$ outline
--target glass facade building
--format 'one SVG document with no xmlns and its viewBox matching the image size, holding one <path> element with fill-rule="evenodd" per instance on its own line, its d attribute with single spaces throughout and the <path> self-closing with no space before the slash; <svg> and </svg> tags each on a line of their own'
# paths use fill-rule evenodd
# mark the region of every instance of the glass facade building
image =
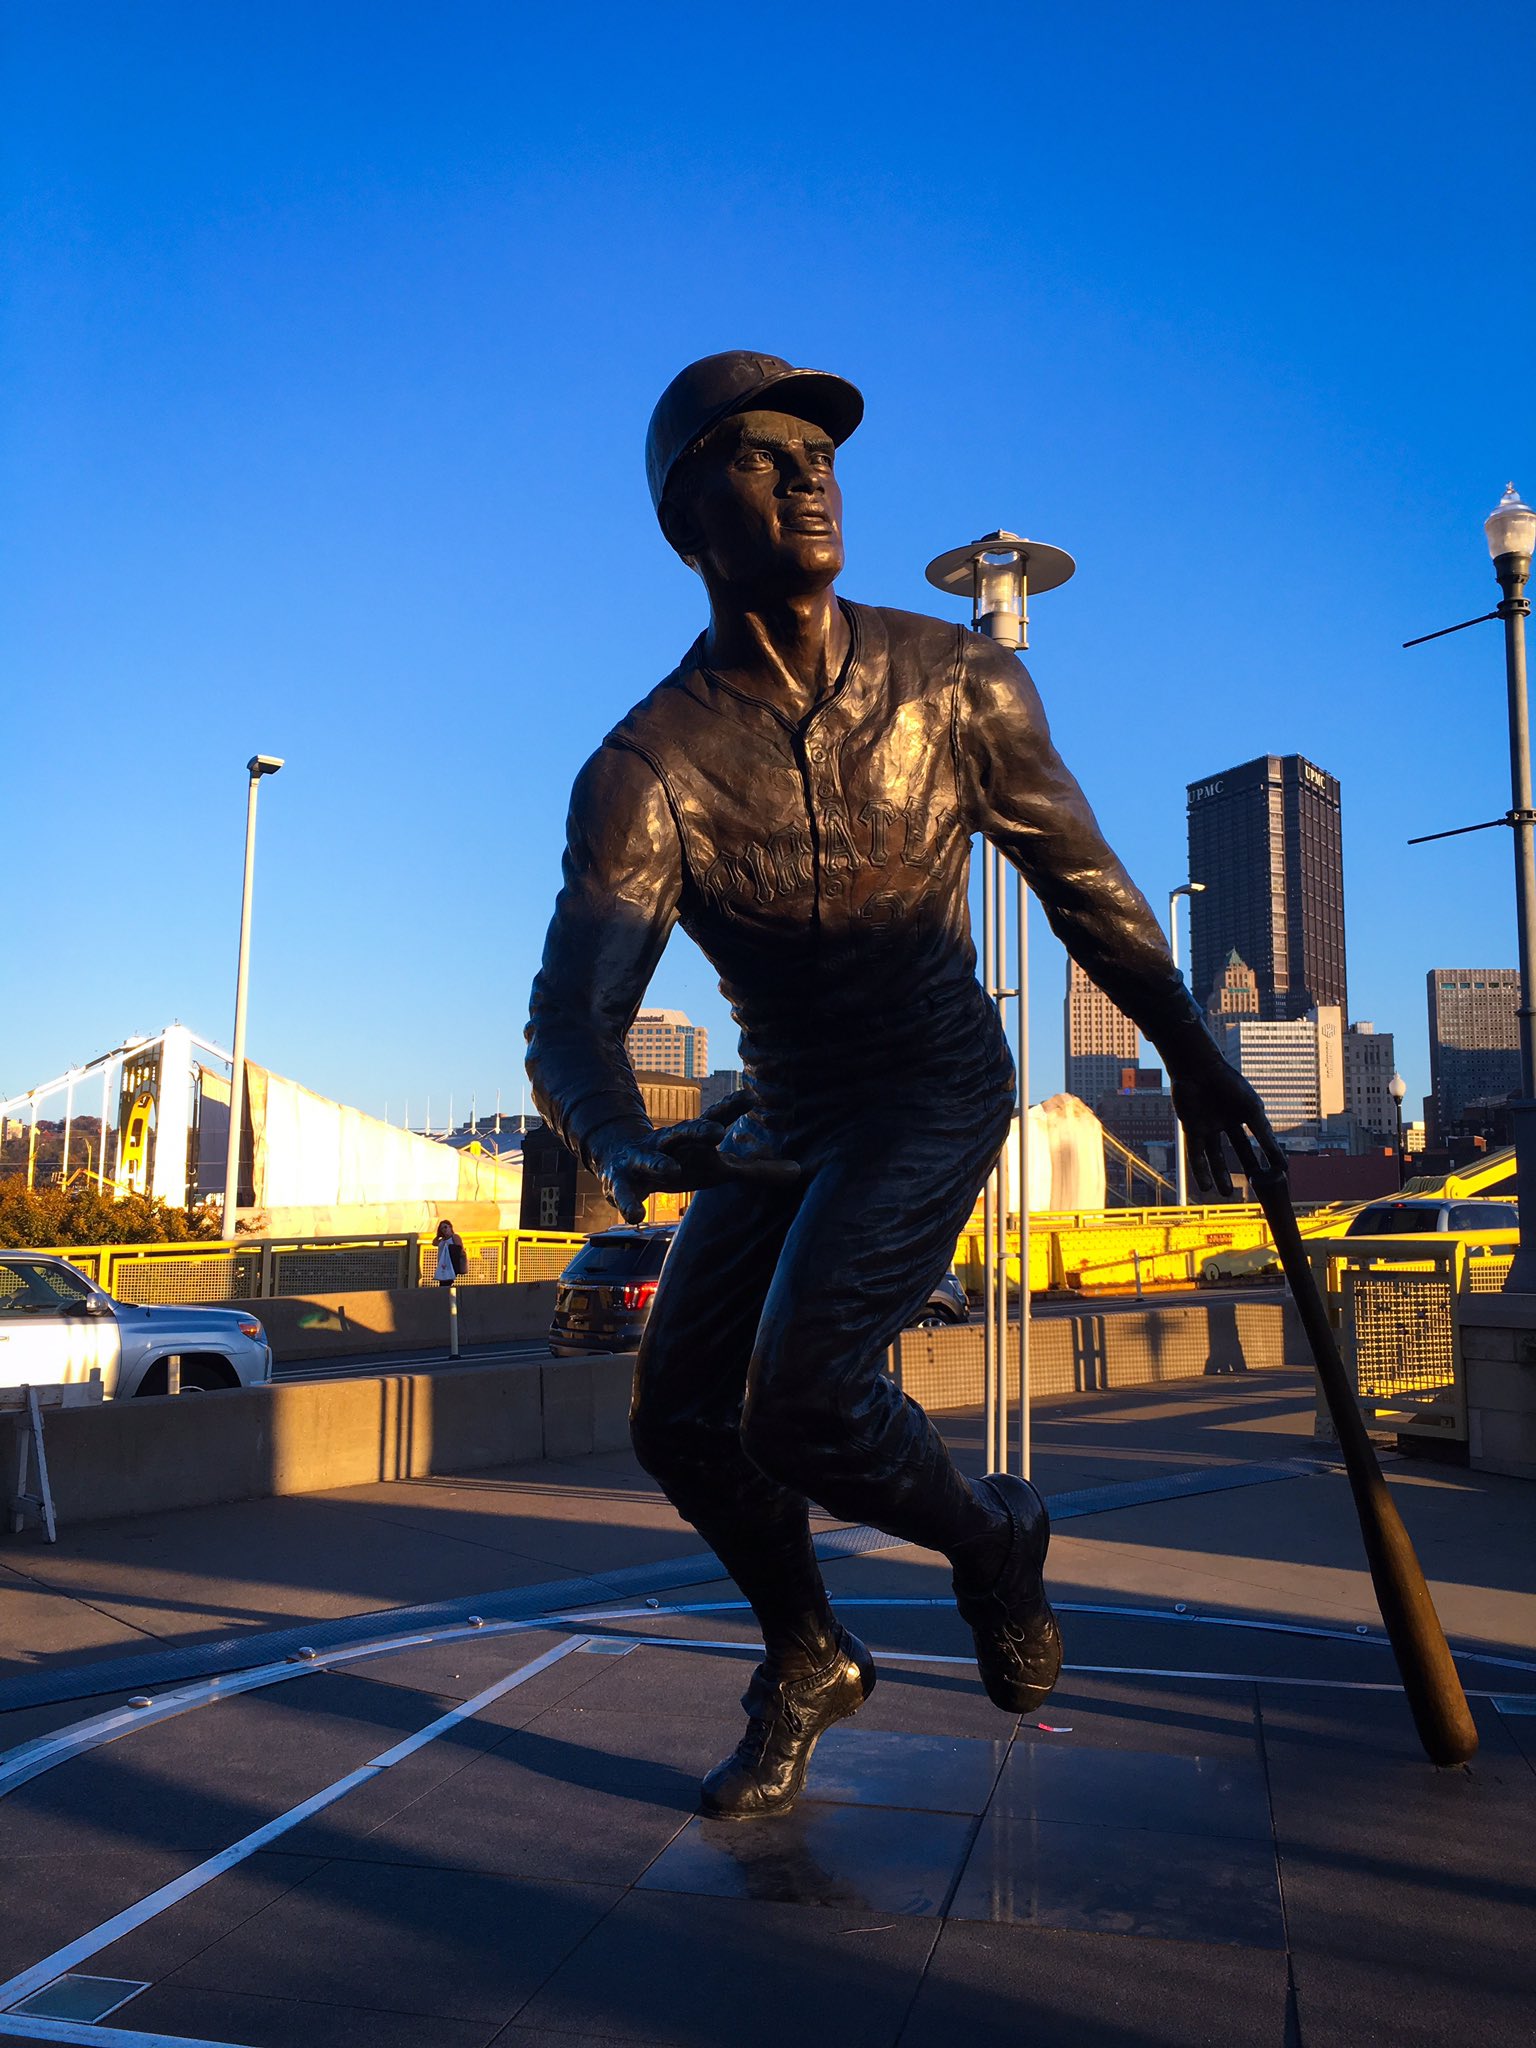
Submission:
<svg viewBox="0 0 1536 2048">
<path fill-rule="evenodd" d="M 1519 1092 L 1521 1081 L 1518 1020 L 1519 976 L 1515 969 L 1433 969 L 1426 975 L 1431 1069 L 1431 1100 L 1434 1109 L 1436 1142 L 1442 1142 L 1448 1129 L 1459 1122 L 1469 1103 L 1505 1099 Z"/>
<path fill-rule="evenodd" d="M 1189 877 L 1205 887 L 1190 899 L 1192 992 L 1203 1008 L 1210 1002 L 1234 948 L 1256 977 L 1261 1017 L 1274 1022 L 1300 1018 L 1320 1007 L 1335 1005 L 1348 1017 L 1339 781 L 1303 757 L 1266 755 L 1187 786 Z"/>
</svg>

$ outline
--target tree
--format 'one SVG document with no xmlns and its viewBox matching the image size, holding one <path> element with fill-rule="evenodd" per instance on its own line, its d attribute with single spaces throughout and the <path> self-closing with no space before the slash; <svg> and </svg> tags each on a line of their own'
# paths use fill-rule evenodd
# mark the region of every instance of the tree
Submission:
<svg viewBox="0 0 1536 2048">
<path fill-rule="evenodd" d="M 151 1243 L 217 1239 L 221 1233 L 214 1205 L 182 1210 L 150 1196 L 134 1194 L 118 1201 L 105 1197 L 89 1184 L 67 1191 L 56 1186 L 28 1188 L 24 1176 L 14 1176 L 0 1181 L 0 1247 L 63 1247 L 118 1243 Z"/>
</svg>

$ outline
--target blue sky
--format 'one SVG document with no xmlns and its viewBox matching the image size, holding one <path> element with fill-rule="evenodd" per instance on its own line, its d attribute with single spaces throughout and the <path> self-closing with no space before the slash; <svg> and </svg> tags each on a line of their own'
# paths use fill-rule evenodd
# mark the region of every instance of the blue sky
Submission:
<svg viewBox="0 0 1536 2048">
<path fill-rule="evenodd" d="M 0 139 L 9 269 L 0 353 L 0 590 L 9 992 L 0 1021 L 0 1093 L 177 1016 L 218 1039 L 230 1031 L 246 756 L 288 757 L 263 797 L 249 1047 L 254 1058 L 371 1110 L 517 1103 L 525 1000 L 553 895 L 569 780 L 606 728 L 676 660 L 702 622 L 701 589 L 661 543 L 643 483 L 642 433 L 657 392 L 694 355 L 741 345 L 846 373 L 866 391 L 867 421 L 843 454 L 851 597 L 942 611 L 921 570 L 938 550 L 1003 524 L 1070 548 L 1079 574 L 1033 607 L 1031 661 L 1064 751 L 1154 905 L 1184 873 L 1184 784 L 1263 751 L 1305 751 L 1343 782 L 1351 1011 L 1397 1031 L 1412 1098 L 1426 1088 L 1425 969 L 1514 962 L 1510 844 L 1501 832 L 1410 850 L 1408 835 L 1497 814 L 1508 802 L 1501 649 L 1493 626 L 1404 654 L 1398 642 L 1496 601 L 1479 524 L 1510 476 L 1536 492 L 1524 227 L 1530 176 L 1529 7 L 1506 13 L 1508 63 L 1486 24 L 1426 5 L 1003 9 L 950 22 L 909 7 L 282 5 L 55 4 L 8 19 Z M 1037 921 L 1032 982 L 1035 1094 L 1059 1085 L 1062 955 Z M 734 1042 L 708 966 L 676 940 L 652 991 L 710 1026 L 717 1064 Z"/>
</svg>

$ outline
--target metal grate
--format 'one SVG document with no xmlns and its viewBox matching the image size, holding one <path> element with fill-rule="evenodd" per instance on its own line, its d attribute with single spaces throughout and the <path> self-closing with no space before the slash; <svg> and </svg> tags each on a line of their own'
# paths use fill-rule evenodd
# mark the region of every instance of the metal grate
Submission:
<svg viewBox="0 0 1536 2048">
<path fill-rule="evenodd" d="M 1316 1459 L 1289 1459 L 1258 1464 L 1221 1466 L 1135 1481 L 1074 1490 L 1048 1496 L 1048 1507 L 1052 1522 L 1124 1508 L 1333 1472 L 1336 1466 Z"/>
<path fill-rule="evenodd" d="M 1491 1257 L 1467 1260 L 1465 1285 L 1468 1292 L 1479 1294 L 1488 1294 L 1501 1292 L 1513 1262 L 1513 1257 Z"/>
<path fill-rule="evenodd" d="M 574 1256 L 582 1240 L 574 1238 L 563 1245 L 533 1244 L 519 1243 L 516 1248 L 516 1279 L 521 1282 L 557 1279 Z"/>
<path fill-rule="evenodd" d="M 407 1284 L 405 1247 L 361 1247 L 273 1252 L 273 1291 L 280 1295 L 305 1294 L 318 1291 L 394 1290 Z"/>
<path fill-rule="evenodd" d="M 112 1261 L 111 1292 L 119 1299 L 137 1305 L 219 1303 L 256 1296 L 259 1292 L 261 1259 L 259 1250 L 210 1256 L 162 1257 Z"/>
<path fill-rule="evenodd" d="M 1455 1385 L 1455 1360 L 1452 1284 L 1448 1275 L 1365 1273 L 1351 1275 L 1357 1383 L 1361 1399 L 1386 1401 L 1438 1393 Z"/>
<path fill-rule="evenodd" d="M 504 1279 L 504 1248 L 500 1239 L 478 1244 L 466 1240 L 467 1271 L 460 1277 L 460 1285 L 500 1285 Z M 438 1243 L 432 1238 L 423 1238 L 419 1248 L 418 1285 L 425 1287 L 435 1283 Z"/>
</svg>

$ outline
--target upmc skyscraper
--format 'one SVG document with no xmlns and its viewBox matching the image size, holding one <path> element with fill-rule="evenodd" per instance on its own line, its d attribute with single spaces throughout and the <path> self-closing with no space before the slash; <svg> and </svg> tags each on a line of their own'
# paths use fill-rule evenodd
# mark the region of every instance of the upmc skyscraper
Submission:
<svg viewBox="0 0 1536 2048">
<path fill-rule="evenodd" d="M 1298 1018 L 1319 1005 L 1337 1005 L 1347 1020 L 1345 943 L 1339 783 L 1304 757 L 1267 755 L 1188 786 L 1189 879 L 1206 885 L 1191 901 L 1191 983 L 1196 1000 L 1204 1006 L 1219 978 L 1233 948 L 1257 976 L 1261 1015 L 1276 1020 Z"/>
</svg>

